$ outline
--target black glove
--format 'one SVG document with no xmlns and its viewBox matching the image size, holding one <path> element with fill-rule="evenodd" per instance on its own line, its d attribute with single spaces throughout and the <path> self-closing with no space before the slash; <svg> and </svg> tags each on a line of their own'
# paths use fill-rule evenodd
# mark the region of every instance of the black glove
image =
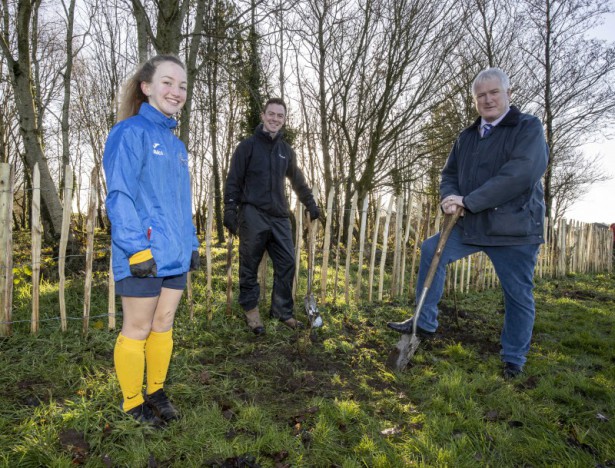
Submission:
<svg viewBox="0 0 615 468">
<path fill-rule="evenodd" d="M 315 204 L 308 208 L 309 216 L 310 214 L 310 219 L 313 221 L 320 218 L 320 208 L 318 207 L 319 206 Z"/>
<path fill-rule="evenodd" d="M 195 271 L 199 269 L 200 267 L 200 258 L 198 250 L 197 250 L 192 251 L 190 266 L 190 270 L 188 271 Z"/>
<path fill-rule="evenodd" d="M 224 213 L 223 224 L 229 231 L 233 235 L 237 235 L 238 227 L 238 217 L 236 209 L 226 209 Z"/>
<path fill-rule="evenodd" d="M 151 276 L 157 276 L 157 266 L 150 249 L 146 249 L 133 255 L 129 259 L 129 267 L 132 276 L 141 278 Z"/>
</svg>

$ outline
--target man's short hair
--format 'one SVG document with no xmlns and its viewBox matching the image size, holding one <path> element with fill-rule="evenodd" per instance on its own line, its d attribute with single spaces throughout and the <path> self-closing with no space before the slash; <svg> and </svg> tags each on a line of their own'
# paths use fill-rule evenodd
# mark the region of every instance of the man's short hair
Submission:
<svg viewBox="0 0 615 468">
<path fill-rule="evenodd" d="M 283 99 L 279 98 L 269 98 L 271 99 L 267 100 L 263 108 L 263 113 L 265 113 L 268 106 L 274 104 L 281 105 L 284 109 L 285 115 L 287 112 L 287 108 L 285 103 Z"/>
<path fill-rule="evenodd" d="M 472 94 L 476 96 L 476 88 L 478 84 L 489 80 L 495 78 L 499 80 L 505 92 L 510 89 L 510 81 L 508 75 L 504 71 L 499 68 L 495 67 L 491 67 L 483 70 L 477 75 L 472 84 Z"/>
</svg>

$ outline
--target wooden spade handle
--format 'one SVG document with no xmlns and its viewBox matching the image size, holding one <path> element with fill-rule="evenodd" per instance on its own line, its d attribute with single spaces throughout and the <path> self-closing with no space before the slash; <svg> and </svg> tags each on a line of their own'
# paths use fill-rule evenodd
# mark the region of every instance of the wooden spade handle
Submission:
<svg viewBox="0 0 615 468">
<path fill-rule="evenodd" d="M 463 207 L 458 207 L 457 211 L 453 214 L 446 214 L 438 243 L 423 286 L 423 289 L 429 289 L 433 280 L 437 269 L 445 246 L 452 229 L 463 211 Z"/>
</svg>

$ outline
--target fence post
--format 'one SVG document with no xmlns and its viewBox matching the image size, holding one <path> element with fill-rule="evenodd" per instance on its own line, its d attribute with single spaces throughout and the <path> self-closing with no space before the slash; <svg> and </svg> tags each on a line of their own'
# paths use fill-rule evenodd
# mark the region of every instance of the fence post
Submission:
<svg viewBox="0 0 615 468">
<path fill-rule="evenodd" d="M 373 229 L 373 239 L 371 245 L 371 250 L 369 271 L 368 282 L 368 302 L 372 302 L 372 296 L 373 282 L 375 263 L 376 256 L 377 250 L 377 243 L 379 230 L 380 218 L 381 200 L 382 196 L 380 195 L 377 200 L 375 208 L 375 216 Z"/>
<path fill-rule="evenodd" d="M 65 274 L 66 252 L 69 234 L 72 206 L 73 173 L 70 165 L 66 165 L 64 180 L 65 182 L 63 204 L 63 214 L 61 230 L 61 235 L 59 249 L 59 297 L 61 324 L 61 331 L 67 331 L 67 318 L 65 298 Z"/>
<path fill-rule="evenodd" d="M 380 260 L 379 286 L 378 291 L 378 300 L 381 301 L 383 296 L 384 277 L 385 269 L 386 256 L 388 247 L 388 240 L 389 228 L 393 205 L 396 198 L 392 195 L 390 199 L 385 221 L 383 233 L 383 239 L 382 252 Z"/>
<path fill-rule="evenodd" d="M 398 292 L 401 298 L 404 296 L 405 279 L 408 243 L 411 229 L 411 221 L 410 223 L 412 208 L 412 187 L 408 191 L 408 198 L 405 230 L 402 245 L 402 253 L 401 258 L 399 287 Z"/>
<path fill-rule="evenodd" d="M 207 277 L 206 281 L 206 285 L 208 296 L 211 296 L 212 292 L 212 266 L 211 245 L 213 234 L 214 203 L 214 197 L 215 187 L 214 176 L 212 175 L 210 179 L 207 206 L 206 233 L 205 245 L 206 255 L 206 273 Z"/>
<path fill-rule="evenodd" d="M 357 278 L 355 294 L 355 300 L 360 300 L 361 294 L 362 272 L 364 252 L 367 221 L 368 208 L 369 196 L 370 195 L 366 194 L 363 200 L 361 209 L 360 228 L 359 251 L 358 261 Z"/>
<path fill-rule="evenodd" d="M 605 236 L 604 240 L 606 243 L 606 251 L 607 253 L 605 259 L 604 257 L 604 262 L 606 262 L 606 269 L 610 275 L 613 269 L 613 258 L 615 255 L 615 245 L 613 233 L 610 229 L 605 229 Z"/>
<path fill-rule="evenodd" d="M 582 236 L 579 242 L 584 242 L 584 248 L 583 244 L 579 244 L 579 250 L 582 254 L 582 264 L 580 270 L 583 273 L 591 273 L 597 271 L 595 267 L 596 263 L 592 257 L 594 256 L 596 251 L 593 224 L 584 224 L 578 229 L 582 232 Z"/>
<path fill-rule="evenodd" d="M 468 257 L 463 257 L 462 259 L 458 260 L 458 261 L 460 268 L 459 289 L 459 290 L 462 295 L 464 292 L 465 284 L 466 258 Z"/>
<path fill-rule="evenodd" d="M 116 318 L 115 295 L 115 286 L 113 270 L 112 266 L 113 262 L 112 255 L 112 249 L 110 245 L 109 256 L 108 285 L 108 330 L 114 330 L 116 326 Z"/>
<path fill-rule="evenodd" d="M 192 273 L 189 266 L 189 270 L 186 275 L 186 300 L 189 311 L 189 316 L 190 320 L 194 320 L 194 303 L 193 296 L 192 277 Z M 194 182 L 192 176 L 190 176 L 190 181 L 191 191 L 192 195 L 194 192 Z M 197 246 L 197 255 L 199 250 Z M 189 254 L 192 255 L 192 250 Z"/>
<path fill-rule="evenodd" d="M 355 191 L 351 200 L 351 208 L 349 216 L 348 231 L 347 235 L 346 248 L 345 276 L 345 300 L 347 305 L 349 302 L 349 292 L 350 272 L 350 268 L 352 253 L 353 234 L 356 210 L 357 208 L 358 195 L 358 191 Z"/>
<path fill-rule="evenodd" d="M 472 260 L 473 255 L 469 255 L 467 259 L 467 264 L 468 262 L 467 269 L 466 288 L 466 292 L 469 292 L 470 290 L 472 266 L 473 263 Z"/>
<path fill-rule="evenodd" d="M 213 300 L 212 299 L 213 295 L 212 288 L 212 266 L 211 243 L 213 235 L 214 202 L 215 185 L 214 176 L 212 175 L 209 182 L 209 190 L 207 204 L 206 232 L 205 243 L 206 269 L 206 283 L 207 305 L 208 308 L 207 317 L 209 321 L 213 318 L 212 313 L 213 309 L 212 304 Z"/>
<path fill-rule="evenodd" d="M 40 285 L 42 230 L 41 226 L 40 209 L 40 170 L 37 162 L 34 167 L 32 181 L 32 196 L 31 219 L 31 241 L 32 245 L 31 249 L 32 269 L 32 312 L 31 333 L 36 334 L 39 330 L 40 304 Z"/>
<path fill-rule="evenodd" d="M 421 232 L 423 207 L 422 204 L 422 198 L 419 194 L 417 201 L 417 209 L 416 207 L 417 217 L 414 242 L 410 274 L 409 287 L 409 294 L 413 291 L 415 271 L 418 251 L 419 251 L 419 244 Z"/>
<path fill-rule="evenodd" d="M 566 220 L 562 218 L 560 221 L 559 252 L 560 255 L 559 260 L 559 266 L 558 277 L 562 277 L 566 275 L 567 267 L 567 255 L 568 251 L 566 243 L 567 231 L 567 224 Z"/>
<path fill-rule="evenodd" d="M 13 280 L 12 265 L 12 220 L 13 198 L 13 181 L 14 173 L 11 165 L 7 163 L 1 163 L 0 166 L 0 306 L 2 310 L 3 323 L 2 325 L 0 335 L 5 336 L 11 335 L 12 301 Z"/>
<path fill-rule="evenodd" d="M 330 252 L 331 230 L 333 222 L 332 215 L 333 217 L 333 201 L 335 190 L 333 186 L 329 193 L 327 201 L 327 211 L 324 236 L 323 254 L 321 272 L 321 302 L 325 302 L 327 286 L 327 277 L 329 257 Z"/>
<path fill-rule="evenodd" d="M 82 330 L 83 334 L 87 334 L 88 330 L 91 306 L 92 273 L 93 261 L 94 229 L 95 231 L 98 184 L 98 167 L 95 167 L 91 174 L 91 179 L 86 222 L 86 261 L 85 268 L 84 299 L 83 324 Z"/>
<path fill-rule="evenodd" d="M 338 230 L 336 244 L 335 270 L 334 288 L 334 292 L 333 296 L 334 304 L 337 300 L 339 267 L 340 253 L 341 237 L 343 229 L 344 219 L 344 204 L 341 199 L 338 202 L 339 211 L 338 216 Z"/>
</svg>

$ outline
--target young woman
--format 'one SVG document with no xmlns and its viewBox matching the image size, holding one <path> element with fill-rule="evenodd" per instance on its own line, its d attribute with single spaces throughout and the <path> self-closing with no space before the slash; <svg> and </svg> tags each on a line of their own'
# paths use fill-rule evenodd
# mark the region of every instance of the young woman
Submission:
<svg viewBox="0 0 615 468">
<path fill-rule="evenodd" d="M 175 313 L 185 287 L 188 271 L 199 268 L 198 241 L 192 219 L 190 179 L 187 152 L 184 145 L 172 132 L 177 123 L 171 116 L 179 112 L 186 101 L 187 77 L 183 63 L 174 56 L 161 55 L 152 58 L 142 65 L 124 85 L 117 123 L 111 131 L 107 140 L 103 160 L 108 192 L 105 204 L 112 228 L 113 271 L 116 283 L 116 292 L 122 298 L 123 324 L 114 349 L 114 363 L 123 398 L 122 409 L 140 422 L 158 425 L 178 418 L 179 414 L 163 390 L 173 348 L 172 330 Z M 146 391 L 143 395 L 144 372 L 146 372 Z"/>
</svg>

